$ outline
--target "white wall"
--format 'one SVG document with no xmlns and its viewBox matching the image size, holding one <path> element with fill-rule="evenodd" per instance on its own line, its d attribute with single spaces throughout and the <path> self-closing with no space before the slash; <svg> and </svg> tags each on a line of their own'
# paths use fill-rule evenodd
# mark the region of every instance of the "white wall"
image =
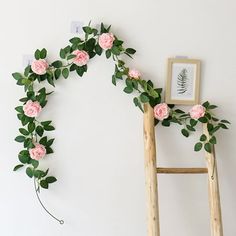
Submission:
<svg viewBox="0 0 236 236">
<path fill-rule="evenodd" d="M 142 128 L 142 113 L 132 105 L 132 97 L 124 94 L 121 86 L 115 87 L 110 83 L 114 65 L 103 57 L 93 59 L 89 64 L 89 71 L 82 80 L 74 76 L 67 80 L 58 81 L 55 91 L 42 115 L 46 119 L 52 119 L 57 129 L 51 136 L 56 136 L 55 154 L 47 157 L 41 165 L 49 167 L 58 180 L 48 191 L 42 191 L 41 198 L 55 214 L 65 220 L 65 225 L 61 226 L 46 215 L 37 202 L 32 181 L 22 172 L 13 174 L 12 169 L 17 162 L 17 154 L 21 146 L 14 142 L 14 138 L 20 125 L 15 116 L 14 108 L 23 94 L 22 88 L 15 85 L 15 81 L 11 77 L 11 72 L 22 70 L 22 55 L 31 53 L 37 48 L 47 47 L 51 58 L 55 59 L 59 50 L 73 36 L 70 32 L 70 21 L 77 20 L 87 23 L 90 19 L 96 24 L 102 21 L 113 25 L 113 31 L 138 51 L 134 61 L 128 60 L 130 65 L 139 68 L 147 79 L 152 79 L 157 86 L 164 86 L 166 76 L 166 58 L 178 55 L 185 55 L 202 60 L 203 66 L 201 88 L 201 99 L 220 105 L 217 114 L 233 121 L 230 130 L 219 134 L 217 149 L 224 230 L 226 236 L 236 236 L 235 168 L 236 164 L 235 128 L 236 71 L 235 67 L 236 41 L 236 2 L 232 0 L 157 0 L 135 1 L 127 0 L 113 1 L 109 0 L 91 1 L 72 0 L 68 1 L 55 1 L 9 0 L 0 3 L 1 12 L 0 17 L 1 41 L 0 48 L 1 111 L 0 120 L 1 125 L 0 142 L 1 148 L 0 167 L 0 235 L 9 236 L 22 235 L 67 236 L 146 236 L 146 224 Z M 159 180 L 160 198 L 161 230 L 162 236 L 205 236 L 210 235 L 206 176 L 161 176 Z M 180 134 L 178 126 L 171 129 L 157 127 L 158 161 L 161 166 L 204 166 L 203 153 L 195 153 L 191 150 L 198 136 L 186 139 Z"/>
</svg>

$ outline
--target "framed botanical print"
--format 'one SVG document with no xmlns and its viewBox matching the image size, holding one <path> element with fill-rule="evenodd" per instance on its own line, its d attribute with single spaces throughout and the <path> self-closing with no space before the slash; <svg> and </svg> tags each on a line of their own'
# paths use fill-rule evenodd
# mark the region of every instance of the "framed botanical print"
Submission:
<svg viewBox="0 0 236 236">
<path fill-rule="evenodd" d="M 166 89 L 165 100 L 167 104 L 193 105 L 199 103 L 200 91 L 200 60 L 193 59 L 189 59 L 170 58 L 168 61 L 168 67 L 167 78 Z"/>
</svg>

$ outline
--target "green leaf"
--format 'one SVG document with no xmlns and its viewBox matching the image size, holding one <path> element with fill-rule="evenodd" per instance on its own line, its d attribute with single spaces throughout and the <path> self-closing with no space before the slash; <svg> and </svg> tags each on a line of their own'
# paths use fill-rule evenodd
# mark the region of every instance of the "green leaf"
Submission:
<svg viewBox="0 0 236 236">
<path fill-rule="evenodd" d="M 19 132 L 24 135 L 29 135 L 29 133 L 26 129 L 22 128 L 21 129 L 20 127 Z"/>
<path fill-rule="evenodd" d="M 122 90 L 126 93 L 129 94 L 133 92 L 133 88 L 131 87 L 126 87 Z"/>
<path fill-rule="evenodd" d="M 16 165 L 13 170 L 14 171 L 16 171 L 24 166 L 23 164 L 18 164 L 20 165 Z"/>
<path fill-rule="evenodd" d="M 205 117 L 202 117 L 198 119 L 201 123 L 207 123 L 208 121 L 209 120 Z"/>
<path fill-rule="evenodd" d="M 37 168 L 39 165 L 39 161 L 32 159 L 31 158 L 30 162 L 34 168 Z"/>
<path fill-rule="evenodd" d="M 221 123 L 217 124 L 222 128 L 224 129 L 228 129 L 228 128 L 225 124 Z"/>
<path fill-rule="evenodd" d="M 209 133 L 212 134 L 219 130 L 220 128 L 219 124 L 218 126 L 214 127 L 214 129 Z"/>
<path fill-rule="evenodd" d="M 29 133 L 32 133 L 35 129 L 35 123 L 31 122 L 33 123 L 29 123 L 28 125 L 28 129 Z"/>
<path fill-rule="evenodd" d="M 204 149 L 209 153 L 211 153 L 211 148 L 212 150 L 211 145 L 211 144 L 207 142 L 206 144 L 205 142 Z"/>
<path fill-rule="evenodd" d="M 12 75 L 15 80 L 23 79 L 24 78 L 20 73 L 16 72 L 17 73 L 13 73 Z"/>
<path fill-rule="evenodd" d="M 133 100 L 133 101 L 136 107 L 137 106 L 138 106 L 139 101 L 137 97 L 136 96 Z"/>
<path fill-rule="evenodd" d="M 118 47 L 114 46 L 111 48 L 111 52 L 115 55 L 120 55 L 120 51 Z"/>
<path fill-rule="evenodd" d="M 67 79 L 69 75 L 69 71 L 68 68 L 64 68 L 62 71 L 62 74 L 65 79 Z"/>
<path fill-rule="evenodd" d="M 23 114 L 24 113 L 23 108 L 23 106 L 17 106 L 19 107 L 15 107 L 15 110 L 18 112 Z"/>
<path fill-rule="evenodd" d="M 199 143 L 196 143 L 194 147 L 194 151 L 200 151 L 202 149 L 203 145 L 201 142 L 197 142 Z"/>
<path fill-rule="evenodd" d="M 33 172 L 32 168 L 28 167 L 26 170 L 26 174 L 31 178 L 33 177 Z"/>
<path fill-rule="evenodd" d="M 34 54 L 36 60 L 39 60 L 40 58 L 40 51 L 41 50 L 37 49 Z"/>
<path fill-rule="evenodd" d="M 26 67 L 24 71 L 24 76 L 28 77 L 29 74 L 31 70 L 31 65 L 30 65 L 26 66 Z"/>
<path fill-rule="evenodd" d="M 40 186 L 43 188 L 48 189 L 48 184 L 46 180 L 41 180 L 40 182 Z"/>
<path fill-rule="evenodd" d="M 54 76 L 56 80 L 61 76 L 61 69 L 56 69 L 54 73 Z"/>
<path fill-rule="evenodd" d="M 168 120 L 163 120 L 162 123 L 163 126 L 168 127 L 170 126 L 170 121 Z"/>
<path fill-rule="evenodd" d="M 132 55 L 135 54 L 136 50 L 132 48 L 127 48 L 126 51 L 127 53 Z"/>
<path fill-rule="evenodd" d="M 103 50 L 99 45 L 100 44 L 96 44 L 95 48 L 95 52 L 100 56 L 102 54 Z"/>
<path fill-rule="evenodd" d="M 208 123 L 207 126 L 207 128 L 209 132 L 213 130 L 214 126 L 210 123 Z"/>
<path fill-rule="evenodd" d="M 105 53 L 106 55 L 107 60 L 109 57 L 110 59 L 111 54 L 111 50 L 109 49 L 105 51 L 107 52 Z"/>
<path fill-rule="evenodd" d="M 193 126 L 187 125 L 186 124 L 187 129 L 191 131 L 196 131 L 195 128 L 191 127 Z"/>
<path fill-rule="evenodd" d="M 114 74 L 112 77 L 112 82 L 116 87 L 116 76 Z"/>
<path fill-rule="evenodd" d="M 60 52 L 60 57 L 63 59 L 67 58 L 66 57 L 66 53 L 64 49 L 61 49 Z"/>
<path fill-rule="evenodd" d="M 185 137 L 189 137 L 189 133 L 188 130 L 184 129 L 182 129 L 181 132 Z"/>
<path fill-rule="evenodd" d="M 46 147 L 46 154 L 50 154 L 54 152 L 52 148 L 48 147 Z"/>
<path fill-rule="evenodd" d="M 84 26 L 83 29 L 84 32 L 88 34 L 91 34 L 92 32 L 92 31 L 91 27 L 87 26 Z"/>
<path fill-rule="evenodd" d="M 44 136 L 44 137 L 40 139 L 39 143 L 45 146 L 47 145 L 47 136 Z"/>
<path fill-rule="evenodd" d="M 179 109 L 177 109 L 175 110 L 173 111 L 179 114 L 185 114 L 185 112 Z"/>
<path fill-rule="evenodd" d="M 140 101 L 143 103 L 148 103 L 149 101 L 149 97 L 145 94 L 147 93 L 142 93 L 140 96 Z"/>
<path fill-rule="evenodd" d="M 206 108 L 206 110 L 209 106 L 211 104 L 207 101 L 203 103 L 202 106 Z"/>
<path fill-rule="evenodd" d="M 221 120 L 220 122 L 224 123 L 231 124 L 228 120 Z"/>
<path fill-rule="evenodd" d="M 84 73 L 84 68 L 81 66 L 77 66 L 77 67 L 76 71 L 79 76 L 82 77 Z"/>
<path fill-rule="evenodd" d="M 218 107 L 215 105 L 210 105 L 209 104 L 208 109 L 214 109 Z"/>
<path fill-rule="evenodd" d="M 44 130 L 49 131 L 55 130 L 55 128 L 53 126 L 49 125 L 48 126 L 44 126 Z"/>
<path fill-rule="evenodd" d="M 196 125 L 198 121 L 193 119 L 190 119 L 190 123 L 192 127 L 196 126 Z"/>
<path fill-rule="evenodd" d="M 57 180 L 54 176 L 50 176 L 45 179 L 47 183 L 50 183 L 48 184 L 56 182 Z"/>
<path fill-rule="evenodd" d="M 58 60 L 56 62 L 55 60 L 52 64 L 53 67 L 58 68 L 62 67 L 63 65 L 62 61 Z"/>
<path fill-rule="evenodd" d="M 25 136 L 20 136 L 22 135 L 18 136 L 15 138 L 16 143 L 17 142 L 24 142 L 25 140 Z"/>
<path fill-rule="evenodd" d="M 73 38 L 72 38 L 68 41 L 71 42 L 73 44 L 78 44 L 82 41 L 81 40 L 79 37 L 75 37 Z"/>
<path fill-rule="evenodd" d="M 51 146 L 53 143 L 55 139 L 51 139 L 47 141 L 47 146 Z"/>
<path fill-rule="evenodd" d="M 18 155 L 18 157 L 21 163 L 25 164 L 29 162 L 30 158 L 29 153 L 27 150 L 22 150 Z"/>
<path fill-rule="evenodd" d="M 209 143 L 213 144 L 213 145 L 217 143 L 216 138 L 215 136 L 212 136 L 209 141 Z"/>
<path fill-rule="evenodd" d="M 45 59 L 47 55 L 47 51 L 44 47 L 40 52 L 40 57 L 41 59 Z"/>
<path fill-rule="evenodd" d="M 47 126 L 53 122 L 51 121 L 44 121 L 40 123 L 44 126 Z"/>
<path fill-rule="evenodd" d="M 41 126 L 37 126 L 36 129 L 36 133 L 41 137 L 42 136 L 44 132 L 44 128 Z"/>
<path fill-rule="evenodd" d="M 53 82 L 53 77 L 52 76 L 48 76 L 47 79 L 48 83 L 54 87 L 55 87 L 54 80 Z"/>
<path fill-rule="evenodd" d="M 76 57 L 76 55 L 72 54 L 71 54 L 67 56 L 67 60 L 70 60 Z"/>
<path fill-rule="evenodd" d="M 203 133 L 200 137 L 200 141 L 205 142 L 207 140 L 207 136 L 204 134 Z"/>
</svg>

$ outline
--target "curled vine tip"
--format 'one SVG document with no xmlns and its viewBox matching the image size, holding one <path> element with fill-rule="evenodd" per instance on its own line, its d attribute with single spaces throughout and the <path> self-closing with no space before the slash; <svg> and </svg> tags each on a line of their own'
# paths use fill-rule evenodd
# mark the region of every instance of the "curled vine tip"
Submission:
<svg viewBox="0 0 236 236">
<path fill-rule="evenodd" d="M 48 210 L 47 209 L 42 202 L 39 195 L 40 190 L 39 192 L 39 186 L 36 185 L 36 180 L 34 177 L 34 187 L 37 198 L 39 202 L 42 207 L 46 212 L 48 214 L 54 219 L 60 223 L 62 225 L 64 224 L 64 220 L 61 220 L 56 217 Z"/>
</svg>

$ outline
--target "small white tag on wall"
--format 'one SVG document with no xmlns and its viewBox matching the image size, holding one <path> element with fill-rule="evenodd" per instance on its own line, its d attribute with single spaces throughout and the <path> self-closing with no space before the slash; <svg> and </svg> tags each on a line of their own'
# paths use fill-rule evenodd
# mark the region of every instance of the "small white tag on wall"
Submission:
<svg viewBox="0 0 236 236">
<path fill-rule="evenodd" d="M 72 21 L 71 23 L 70 32 L 74 34 L 81 34 L 83 31 L 82 27 L 84 26 L 84 23 L 80 21 Z"/>
<path fill-rule="evenodd" d="M 188 59 L 188 56 L 184 56 L 178 55 L 174 57 L 177 59 Z"/>
<path fill-rule="evenodd" d="M 34 55 L 30 54 L 26 54 L 24 55 L 23 55 L 22 59 L 22 63 L 23 67 L 25 67 L 32 64 L 32 62 L 34 59 Z"/>
</svg>

